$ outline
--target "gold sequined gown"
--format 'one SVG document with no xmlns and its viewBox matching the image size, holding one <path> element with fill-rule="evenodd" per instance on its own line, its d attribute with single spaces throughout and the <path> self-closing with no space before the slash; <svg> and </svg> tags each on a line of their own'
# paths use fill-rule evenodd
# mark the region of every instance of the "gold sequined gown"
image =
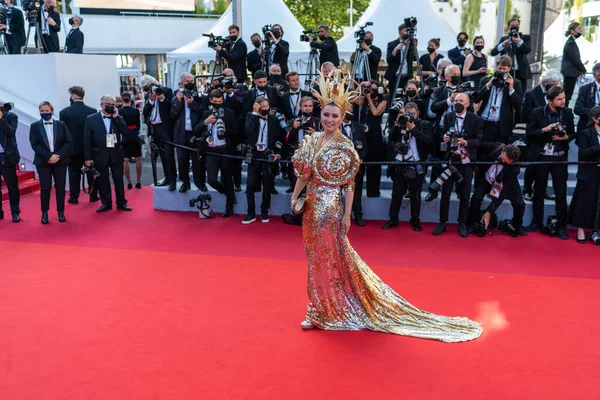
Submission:
<svg viewBox="0 0 600 400">
<path fill-rule="evenodd" d="M 341 134 L 321 148 L 317 148 L 322 132 L 318 132 L 310 136 L 305 136 L 292 160 L 297 177 L 307 180 L 307 202 L 303 219 L 303 234 L 305 250 L 308 258 L 308 293 L 309 301 L 306 319 L 319 328 L 329 330 L 370 330 L 438 340 L 446 342 L 459 342 L 475 339 L 481 335 L 482 329 L 479 324 L 464 317 L 449 317 L 436 315 L 416 308 L 399 295 L 382 281 L 355 252 L 342 228 L 343 209 L 342 190 L 350 191 L 354 189 L 354 177 L 360 165 L 360 160 L 351 141 Z"/>
</svg>

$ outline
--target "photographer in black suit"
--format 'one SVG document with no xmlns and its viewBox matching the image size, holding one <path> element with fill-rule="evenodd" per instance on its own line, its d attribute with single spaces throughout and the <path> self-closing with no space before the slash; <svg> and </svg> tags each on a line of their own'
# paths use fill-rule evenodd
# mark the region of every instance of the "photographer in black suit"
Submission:
<svg viewBox="0 0 600 400">
<path fill-rule="evenodd" d="M 447 174 L 443 172 L 437 180 L 443 184 L 440 206 L 440 222 L 433 232 L 433 235 L 438 236 L 445 232 L 450 203 L 450 198 L 455 182 L 458 187 L 459 201 L 458 232 L 461 237 L 468 237 L 468 231 L 466 225 L 469 207 L 469 201 L 473 177 L 473 168 L 469 162 L 477 160 L 478 148 L 482 146 L 482 134 L 483 120 L 475 114 L 466 110 L 471 105 L 468 95 L 464 93 L 458 93 L 455 98 L 454 111 L 446 114 L 443 121 L 444 131 L 443 142 L 440 148 L 444 154 L 445 161 L 453 161 L 454 172 Z"/>
<path fill-rule="evenodd" d="M 227 61 L 227 66 L 233 70 L 236 76 L 239 81 L 243 81 L 247 78 L 246 65 L 247 47 L 245 42 L 240 38 L 240 28 L 236 25 L 232 25 L 228 28 L 229 32 L 229 37 L 230 43 L 227 50 L 219 45 L 214 46 L 213 48 L 219 55 L 221 57 Z"/>
<path fill-rule="evenodd" d="M 358 63 L 354 69 L 355 73 L 353 78 L 359 82 L 372 79 L 378 79 L 378 66 L 382 56 L 382 50 L 373 44 L 373 33 L 369 31 L 365 31 L 364 39 L 360 44 L 360 49 L 357 55 L 356 52 L 352 53 L 350 61 L 353 64 Z M 367 76 L 367 66 L 369 74 Z"/>
<path fill-rule="evenodd" d="M 460 67 L 461 72 L 462 70 L 467 56 L 472 53 L 472 50 L 466 47 L 467 42 L 469 38 L 468 34 L 465 32 L 460 32 L 457 36 L 457 41 L 458 45 L 454 48 L 448 51 L 448 57 L 452 63 Z"/>
<path fill-rule="evenodd" d="M 315 48 L 320 50 L 319 60 L 319 64 L 321 65 L 326 62 L 331 62 L 336 66 L 340 66 L 340 63 L 336 41 L 330 36 L 330 30 L 328 26 L 322 25 L 318 27 L 318 38 L 323 43 L 318 43 L 315 37 L 309 35 L 308 38 L 311 48 Z"/>
<path fill-rule="evenodd" d="M 246 92 L 244 96 L 244 102 L 242 119 L 245 120 L 246 116 L 253 110 L 255 100 L 260 97 L 266 98 L 269 102 L 270 108 L 275 108 L 279 102 L 279 97 L 277 89 L 268 85 L 267 72 L 260 70 L 254 74 L 254 87 Z"/>
<path fill-rule="evenodd" d="M 4 2 L 10 11 L 10 22 L 8 27 L 5 25 L 0 24 L 0 30 L 4 29 L 8 29 L 5 36 L 6 42 L 8 49 L 8 54 L 21 54 L 21 50 L 24 45 L 26 40 L 25 29 L 25 23 L 23 13 L 22 11 L 14 6 L 14 0 L 5 0 Z"/>
<path fill-rule="evenodd" d="M 340 126 L 340 131 L 353 142 L 355 149 L 359 156 L 361 161 L 365 161 L 369 150 L 369 148 L 366 136 L 368 130 L 366 126 L 358 122 L 354 121 L 354 115 L 352 111 L 347 111 L 343 117 L 342 123 Z M 356 224 L 360 227 L 364 226 L 363 215 L 362 198 L 365 174 L 365 166 L 361 165 L 354 179 L 355 184 L 354 197 L 352 207 L 352 211 Z"/>
<path fill-rule="evenodd" d="M 170 88 L 159 85 L 157 80 L 148 75 L 144 75 L 140 83 L 146 95 L 146 101 L 144 105 L 143 112 L 144 119 L 148 127 L 148 134 L 156 145 L 161 149 L 159 152 L 165 178 L 163 182 L 159 182 L 157 186 L 169 186 L 169 191 L 176 191 L 177 173 L 175 159 L 175 151 L 172 145 L 163 142 L 166 141 L 173 142 L 173 122 L 170 113 L 172 106 L 173 94 Z"/>
<path fill-rule="evenodd" d="M 431 98 L 431 111 L 436 115 L 435 122 L 435 128 L 442 127 L 444 122 L 443 117 L 449 112 L 454 110 L 455 99 L 459 92 L 457 90 L 461 81 L 460 74 L 461 72 L 458 66 L 451 64 L 445 68 L 444 73 L 446 80 L 445 84 L 434 89 Z"/>
<path fill-rule="evenodd" d="M 258 33 L 254 33 L 251 37 L 251 42 L 254 48 L 247 53 L 246 62 L 247 68 L 250 72 L 251 76 L 254 77 L 255 73 L 259 70 L 263 69 L 263 63 L 264 51 L 261 37 Z"/>
<path fill-rule="evenodd" d="M 305 95 L 298 100 L 299 114 L 288 119 L 288 126 L 285 138 L 285 142 L 289 149 L 289 158 L 291 158 L 305 135 L 310 135 L 319 130 L 320 123 L 320 119 L 314 116 L 314 101 L 312 97 L 308 95 Z M 288 174 L 290 182 L 290 186 L 287 191 L 288 193 L 292 193 L 296 183 L 297 179 L 295 174 L 293 165 L 290 163 L 284 168 L 288 168 Z M 288 74 L 297 74 L 293 71 Z"/>
<path fill-rule="evenodd" d="M 174 143 L 186 146 L 191 145 L 190 141 L 194 135 L 194 130 L 196 126 L 200 124 L 205 109 L 200 98 L 197 94 L 195 89 L 194 76 L 188 73 L 183 73 L 180 79 L 179 88 L 176 92 L 175 96 L 172 100 L 172 106 L 170 115 L 174 122 Z M 176 148 L 179 171 L 179 178 L 182 183 L 179 192 L 184 193 L 191 188 L 189 173 L 190 158 L 192 165 L 192 173 L 195 184 L 199 189 L 205 186 L 206 178 L 206 168 L 196 153 L 186 149 L 180 148 Z"/>
<path fill-rule="evenodd" d="M 109 170 L 112 176 L 116 197 L 117 209 L 128 211 L 133 210 L 128 204 L 124 194 L 123 171 L 123 161 L 122 136 L 128 134 L 128 127 L 116 108 L 114 96 L 104 95 L 101 100 L 101 112 L 87 116 L 85 127 L 84 139 L 85 165 L 89 167 L 94 165 L 99 175 L 96 180 L 102 203 L 101 207 L 96 210 L 98 214 L 112 209 L 112 203 Z"/>
<path fill-rule="evenodd" d="M 568 160 L 569 142 L 576 138 L 574 126 L 574 116 L 572 110 L 566 107 L 566 100 L 564 90 L 559 86 L 554 86 L 547 93 L 548 104 L 541 108 L 535 109 L 527 126 L 526 133 L 530 158 L 537 155 L 537 160 L 553 162 Z M 536 166 L 536 172 L 533 203 L 533 219 L 531 225 L 526 228 L 529 232 L 540 230 L 544 221 L 544 194 L 546 190 L 548 181 L 548 175 L 552 173 L 553 186 L 556 198 L 556 214 L 558 221 L 558 237 L 565 240 L 569 238 L 566 232 L 567 204 L 567 189 L 568 165 L 547 164 Z"/>
<path fill-rule="evenodd" d="M 284 76 L 289 72 L 288 68 L 289 48 L 289 43 L 283 39 L 284 32 L 280 24 L 273 24 L 272 29 L 265 32 L 265 39 L 269 41 L 270 45 L 269 54 L 267 61 L 267 69 L 269 70 L 272 65 L 276 64 L 280 66 L 281 70 L 281 75 Z"/>
<path fill-rule="evenodd" d="M 89 107 L 84 103 L 85 91 L 82 87 L 74 86 L 69 89 L 71 105 L 60 111 L 59 115 L 60 121 L 64 122 L 68 128 L 71 139 L 71 150 L 68 169 L 69 177 L 69 185 L 70 189 L 68 203 L 73 204 L 78 204 L 81 188 L 82 167 L 84 166 L 84 132 L 87 116 L 97 113 L 96 109 Z M 94 174 L 89 171 L 86 175 L 90 190 L 90 202 L 94 202 L 99 200 L 97 188 L 94 182 Z"/>
<path fill-rule="evenodd" d="M 233 111 L 224 107 L 223 94 L 220 90 L 216 89 L 211 92 L 209 110 L 205 111 L 194 131 L 196 137 L 200 138 L 201 146 L 209 152 L 224 155 L 235 155 L 240 133 L 237 119 Z M 217 155 L 206 155 L 206 165 L 208 176 L 208 184 L 221 194 L 226 194 L 226 208 L 222 218 L 233 216 L 234 194 L 234 187 L 232 175 L 233 160 Z M 221 175 L 221 180 L 216 179 L 220 169 Z"/>
<path fill-rule="evenodd" d="M 9 111 L 9 104 L 0 102 L 0 178 L 3 177 L 8 189 L 12 221 L 16 223 L 21 221 L 20 215 L 20 195 L 16 171 L 16 167 L 19 163 L 20 158 L 16 138 L 16 133 L 18 125 L 18 119 L 17 115 Z M 4 212 L 2 209 L 2 201 L 0 201 L 0 220 L 4 218 Z"/>
<path fill-rule="evenodd" d="M 48 224 L 48 213 L 53 180 L 54 184 L 59 222 L 67 222 L 64 214 L 65 204 L 65 191 L 67 168 L 69 161 L 71 138 L 67 127 L 64 122 L 53 119 L 54 109 L 51 103 L 46 100 L 39 104 L 40 120 L 32 124 L 30 128 L 29 139 L 31 146 L 35 153 L 34 160 L 40 181 L 41 195 L 41 209 L 42 213 L 41 224 Z"/>
<path fill-rule="evenodd" d="M 400 161 L 425 161 L 433 146 L 433 123 L 420 119 L 419 108 L 416 103 L 409 102 L 400 111 L 389 135 L 389 159 Z M 411 166 L 397 166 L 390 166 L 389 173 L 393 182 L 392 197 L 389 212 L 390 219 L 382 226 L 383 230 L 398 226 L 398 217 L 404 196 L 408 190 L 410 195 L 411 211 L 411 223 L 413 230 L 418 231 L 422 230 L 420 222 L 421 198 L 422 187 L 426 172 L 426 166 L 421 165 Z"/>
<path fill-rule="evenodd" d="M 587 84 L 579 88 L 579 92 L 574 109 L 575 114 L 580 117 L 577 127 L 578 132 L 586 129 L 589 121 L 589 113 L 593 107 L 600 105 L 600 63 L 596 63 L 592 68 L 593 76 L 595 81 Z"/>
<path fill-rule="evenodd" d="M 43 5 L 38 10 L 37 22 L 38 22 L 40 30 L 42 42 L 42 52 L 47 53 L 60 52 L 60 46 L 58 34 L 61 29 L 61 23 L 60 14 L 55 10 L 56 6 L 56 0 L 44 0 Z M 38 43 L 38 34 L 36 31 L 36 43 Z"/>
<path fill-rule="evenodd" d="M 413 73 L 413 61 L 418 61 L 413 51 L 411 46 L 409 46 L 411 39 L 410 40 L 409 29 L 402 23 L 398 28 L 399 38 L 387 44 L 387 61 L 388 65 L 384 77 L 388 82 L 388 90 L 393 91 L 397 79 L 400 79 L 399 88 L 403 88 L 408 80 L 412 79 Z M 402 66 L 399 65 L 402 59 Z"/>
<path fill-rule="evenodd" d="M 65 41 L 64 52 L 72 54 L 82 54 L 84 45 L 84 35 L 80 28 L 83 22 L 83 18 L 78 15 L 73 15 L 68 21 L 72 28 L 67 35 Z"/>
<path fill-rule="evenodd" d="M 578 22 L 571 22 L 565 35 L 568 38 L 563 49 L 563 55 L 561 65 L 561 72 L 564 77 L 564 87 L 566 99 L 566 105 L 569 105 L 578 78 L 585 76 L 587 71 L 581 60 L 580 52 L 576 40 L 578 38 L 582 35 L 582 25 Z"/>
<path fill-rule="evenodd" d="M 221 82 L 221 89 L 223 92 L 223 106 L 228 109 L 234 112 L 237 122 L 242 118 L 243 108 L 242 97 L 245 90 L 243 83 L 237 83 L 233 70 L 228 68 L 223 71 L 224 78 Z M 231 159 L 232 169 L 232 173 L 235 192 L 241 192 L 242 172 L 242 159 Z M 243 135 L 237 135 L 239 145 L 243 139 Z"/>
<path fill-rule="evenodd" d="M 276 162 L 281 158 L 280 151 L 282 144 L 282 132 L 278 121 L 270 112 L 269 100 L 263 97 L 259 97 L 254 101 L 253 110 L 246 118 L 246 143 L 253 155 L 253 159 L 248 166 L 248 173 L 246 193 L 248 208 L 247 215 L 242 224 L 250 224 L 256 220 L 255 192 L 262 180 L 262 192 L 261 219 L 263 223 L 269 222 L 268 212 L 271 202 L 271 193 L 277 168 Z M 255 159 L 271 158 L 272 162 L 262 162 Z"/>
<path fill-rule="evenodd" d="M 510 58 L 506 56 L 500 56 L 497 62 L 495 73 L 491 78 L 484 78 L 481 82 L 482 89 L 480 91 L 482 102 L 478 113 L 484 121 L 483 134 L 483 142 L 501 142 L 507 144 L 509 139 L 512 135 L 516 121 L 515 116 L 518 118 L 521 112 L 521 91 L 520 82 L 515 80 L 510 74 L 512 62 Z"/>
<path fill-rule="evenodd" d="M 507 22 L 508 30 L 508 35 L 501 38 L 497 46 L 492 49 L 491 56 L 495 56 L 499 54 L 509 56 L 512 60 L 512 67 L 511 74 L 520 81 L 522 90 L 528 90 L 527 80 L 531 78 L 531 72 L 527 56 L 531 52 L 530 41 L 530 36 L 522 34 L 519 30 L 521 21 L 517 18 L 512 18 Z"/>
</svg>

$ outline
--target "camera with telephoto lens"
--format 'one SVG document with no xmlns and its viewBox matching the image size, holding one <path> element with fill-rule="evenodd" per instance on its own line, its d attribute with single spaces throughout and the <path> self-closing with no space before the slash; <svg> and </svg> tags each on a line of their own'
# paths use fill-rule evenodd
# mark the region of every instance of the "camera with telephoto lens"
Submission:
<svg viewBox="0 0 600 400">
<path fill-rule="evenodd" d="M 4 112 L 2 113 L 7 113 L 14 109 L 14 103 L 8 102 L 5 103 L 1 102 L 0 103 L 0 111 Z"/>
<path fill-rule="evenodd" d="M 262 31 L 266 41 L 268 42 L 272 39 L 267 38 L 267 33 L 271 33 L 274 39 L 277 36 L 282 37 L 280 36 L 281 32 L 278 27 L 274 27 L 271 25 L 266 25 L 262 27 Z"/>
<path fill-rule="evenodd" d="M 215 35 L 211 33 L 209 34 L 203 34 L 201 35 L 209 38 L 208 45 L 208 47 L 212 49 L 216 46 L 221 46 L 219 47 L 225 48 L 229 46 L 230 44 L 230 40 L 221 36 L 215 36 Z"/>
<path fill-rule="evenodd" d="M 519 36 L 519 32 L 515 29 L 511 29 L 509 32 L 509 37 L 516 38 Z"/>
<path fill-rule="evenodd" d="M 431 199 L 429 200 L 428 199 L 431 193 L 434 193 L 438 192 L 445 182 L 451 179 L 458 184 L 462 183 L 464 179 L 462 175 L 454 165 L 450 165 L 445 169 L 444 169 L 435 181 L 429 186 L 429 190 L 430 194 L 427 194 L 426 201 L 431 201 Z"/>
<path fill-rule="evenodd" d="M 151 85 L 144 89 L 145 92 L 156 95 L 156 96 L 160 96 L 164 94 L 164 92 L 163 88 L 159 85 L 155 84 L 151 84 Z"/>
<path fill-rule="evenodd" d="M 589 233 L 588 232 L 587 239 L 597 245 L 600 245 L 600 233 L 597 231 L 593 231 Z"/>
<path fill-rule="evenodd" d="M 286 129 L 287 131 L 287 124 L 285 120 L 285 118 L 280 112 L 276 111 L 274 115 L 277 120 L 279 124 L 281 129 L 285 131 Z"/>
<path fill-rule="evenodd" d="M 244 164 L 248 164 L 252 163 L 254 155 L 253 150 L 254 152 L 254 147 L 250 144 L 240 144 L 237 146 L 237 150 L 243 157 L 244 155 Z"/>
<path fill-rule="evenodd" d="M 94 164 L 89 165 L 91 166 L 87 166 L 83 165 L 81 169 L 81 173 L 85 175 L 86 175 L 89 173 L 91 173 L 95 179 L 100 177 L 100 173 L 97 170 Z"/>
<path fill-rule="evenodd" d="M 314 31 L 309 29 L 310 30 L 303 30 L 301 35 L 300 36 L 300 41 L 303 42 L 308 42 L 311 40 L 308 38 L 312 37 L 314 41 L 314 39 L 319 35 Z"/>
<path fill-rule="evenodd" d="M 210 105 L 210 109 L 212 113 L 212 114 L 216 119 L 215 125 L 218 139 L 220 140 L 224 140 L 225 138 L 225 125 L 223 119 L 225 115 L 225 111 L 223 107 L 217 109 L 211 106 Z"/>
<path fill-rule="evenodd" d="M 427 87 L 433 88 L 438 86 L 438 75 L 436 72 L 432 72 L 432 74 L 431 74 L 423 80 L 424 84 L 424 86 L 429 86 Z"/>
<path fill-rule="evenodd" d="M 269 163 L 276 163 L 275 156 L 278 154 L 271 149 L 267 149 L 264 154 L 266 156 L 268 164 Z M 277 148 L 280 152 L 283 146 L 281 142 L 277 141 L 275 144 L 276 150 Z"/>
<path fill-rule="evenodd" d="M 209 206 L 212 199 L 210 193 L 202 193 L 197 196 L 189 200 L 189 206 L 192 207 L 196 206 L 198 209 L 207 208 L 209 207 L 204 207 L 202 206 L 207 205 Z"/>
<path fill-rule="evenodd" d="M 449 146 L 451 151 L 457 150 L 459 146 L 458 141 L 463 138 L 463 134 L 462 136 L 459 132 L 458 133 L 454 127 L 451 127 L 446 134 L 450 139 Z M 443 148 L 444 142 L 442 145 L 442 151 L 444 151 Z"/>
<path fill-rule="evenodd" d="M 25 0 L 22 3 L 22 9 L 25 13 L 26 14 L 26 18 L 30 24 L 33 24 L 37 19 L 38 15 L 38 11 L 41 6 L 41 2 L 39 1 Z"/>
<path fill-rule="evenodd" d="M 414 38 L 415 34 L 416 27 L 418 22 L 416 17 L 406 17 L 408 18 L 404 18 L 404 27 L 407 29 L 409 38 L 412 39 Z"/>
<path fill-rule="evenodd" d="M 561 123 L 557 122 L 551 128 L 550 132 L 551 136 L 552 136 L 556 135 L 560 137 L 564 137 L 566 134 L 565 128 L 564 127 Z"/>
<path fill-rule="evenodd" d="M 219 81 L 218 87 L 224 90 L 227 89 L 234 89 L 236 86 L 237 81 L 236 77 L 221 77 Z"/>
<path fill-rule="evenodd" d="M 357 40 L 356 41 L 357 44 L 362 44 L 365 40 L 366 31 L 365 29 L 369 26 L 373 26 L 373 22 L 366 22 L 365 25 L 359 27 L 359 28 L 355 33 L 354 31 L 354 36 Z"/>
</svg>

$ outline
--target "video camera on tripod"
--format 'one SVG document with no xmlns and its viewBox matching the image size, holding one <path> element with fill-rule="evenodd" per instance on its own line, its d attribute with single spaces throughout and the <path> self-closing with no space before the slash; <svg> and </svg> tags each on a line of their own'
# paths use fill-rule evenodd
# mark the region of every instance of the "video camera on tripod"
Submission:
<svg viewBox="0 0 600 400">
<path fill-rule="evenodd" d="M 38 10 L 40 9 L 42 3 L 40 1 L 24 0 L 22 3 L 22 9 L 25 13 L 25 17 L 31 25 L 34 21 L 37 21 L 38 14 Z"/>
<path fill-rule="evenodd" d="M 202 36 L 207 37 L 209 38 L 208 45 L 208 47 L 212 49 L 213 48 L 217 46 L 224 48 L 228 47 L 231 43 L 230 39 L 229 38 L 225 38 L 221 36 L 215 36 L 215 35 L 211 33 L 209 34 L 202 34 Z"/>
<path fill-rule="evenodd" d="M 373 22 L 366 22 L 365 25 L 359 27 L 359 28 L 355 33 L 354 31 L 354 36 L 356 39 L 356 43 L 359 44 L 363 43 L 365 40 L 365 36 L 367 32 L 365 29 L 369 26 L 373 26 Z"/>
<path fill-rule="evenodd" d="M 303 30 L 301 35 L 300 36 L 300 41 L 303 42 L 308 42 L 311 40 L 308 38 L 312 37 L 314 41 L 318 37 L 318 33 L 310 29 L 308 30 Z"/>
<path fill-rule="evenodd" d="M 408 17 L 404 19 L 404 26 L 408 31 L 409 38 L 412 39 L 414 38 L 416 31 L 416 27 L 418 22 L 416 17 Z"/>
</svg>

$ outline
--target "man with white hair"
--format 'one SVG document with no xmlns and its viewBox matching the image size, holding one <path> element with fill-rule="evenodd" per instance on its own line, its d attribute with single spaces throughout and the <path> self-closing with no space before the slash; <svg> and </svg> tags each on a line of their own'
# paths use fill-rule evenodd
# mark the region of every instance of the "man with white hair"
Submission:
<svg viewBox="0 0 600 400">
<path fill-rule="evenodd" d="M 79 28 L 83 22 L 83 18 L 75 13 L 68 21 L 72 28 L 67 35 L 65 41 L 64 52 L 72 54 L 83 54 L 84 39 L 84 35 Z"/>
<path fill-rule="evenodd" d="M 106 95 L 101 98 L 101 111 L 87 117 L 84 132 L 84 149 L 85 165 L 89 167 L 94 165 L 99 174 L 95 182 L 98 188 L 102 204 L 96 211 L 98 214 L 112 209 L 112 201 L 109 174 L 109 169 L 114 183 L 117 209 L 128 211 L 133 210 L 127 204 L 124 193 L 123 172 L 123 159 L 122 136 L 128 133 L 128 128 L 123 118 L 119 115 L 114 96 Z"/>
</svg>

